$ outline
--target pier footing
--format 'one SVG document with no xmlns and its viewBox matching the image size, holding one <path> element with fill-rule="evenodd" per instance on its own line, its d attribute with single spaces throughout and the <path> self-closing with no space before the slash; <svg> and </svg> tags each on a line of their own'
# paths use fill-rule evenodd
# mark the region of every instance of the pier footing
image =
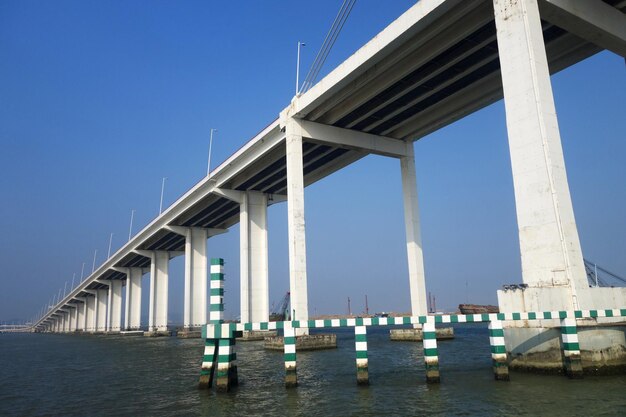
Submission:
<svg viewBox="0 0 626 417">
<path fill-rule="evenodd" d="M 614 325 L 583 325 L 579 323 L 577 327 L 577 349 L 573 349 L 563 336 L 560 327 L 515 327 L 505 328 L 505 335 L 507 352 L 510 358 L 509 367 L 513 370 L 536 373 L 557 374 L 564 374 L 572 378 L 580 378 L 584 374 L 606 375 L 611 374 L 626 374 L 626 322 Z M 568 338 L 572 337 L 567 333 Z"/>
<path fill-rule="evenodd" d="M 148 331 L 143 333 L 143 336 L 148 337 L 168 337 L 172 336 L 172 332 L 170 331 Z"/>
<path fill-rule="evenodd" d="M 304 335 L 296 337 L 296 351 L 332 349 L 337 348 L 336 334 L 317 334 L 315 335 Z M 266 337 L 265 339 L 264 348 L 270 350 L 278 350 L 282 351 L 284 348 L 284 339 L 282 336 Z"/>
<path fill-rule="evenodd" d="M 236 339 L 243 342 L 247 341 L 261 341 L 269 337 L 277 337 L 277 331 L 244 331 L 241 337 Z"/>
<path fill-rule="evenodd" d="M 143 330 L 123 330 L 120 332 L 120 336 L 143 336 Z"/>
<path fill-rule="evenodd" d="M 423 333 L 422 329 L 415 329 L 411 328 L 409 329 L 394 329 L 390 330 L 390 340 L 395 341 L 423 341 Z M 447 327 L 443 328 L 436 328 L 436 340 L 443 340 L 454 339 L 454 329 L 451 327 Z"/>
<path fill-rule="evenodd" d="M 177 332 L 176 337 L 177 335 L 177 338 L 185 339 L 190 338 L 201 338 L 201 329 L 195 330 L 184 329 Z"/>
</svg>

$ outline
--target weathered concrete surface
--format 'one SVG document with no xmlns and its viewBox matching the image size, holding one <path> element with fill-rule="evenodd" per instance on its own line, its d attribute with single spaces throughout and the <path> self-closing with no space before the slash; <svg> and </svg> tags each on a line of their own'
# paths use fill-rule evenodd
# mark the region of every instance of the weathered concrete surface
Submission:
<svg viewBox="0 0 626 417">
<path fill-rule="evenodd" d="M 260 341 L 266 338 L 271 337 L 277 337 L 277 331 L 244 331 L 241 337 L 236 339 L 239 341 Z"/>
<path fill-rule="evenodd" d="M 423 341 L 422 329 L 391 329 L 390 332 L 390 340 L 395 341 Z M 447 327 L 443 328 L 436 328 L 436 336 L 437 340 L 445 340 L 454 338 L 454 329 L 451 327 Z"/>
<path fill-rule="evenodd" d="M 123 336 L 143 336 L 144 332 L 140 330 L 130 330 L 128 331 L 120 331 L 120 335 Z"/>
<path fill-rule="evenodd" d="M 304 335 L 296 337 L 296 351 L 298 351 L 332 349 L 337 347 L 336 334 L 318 334 L 314 335 Z M 271 337 L 265 338 L 264 348 L 271 350 L 278 350 L 282 351 L 284 348 L 284 340 L 282 336 Z"/>
<path fill-rule="evenodd" d="M 517 328 L 505 328 L 506 349 L 510 359 L 509 365 L 511 369 L 528 372 L 557 374 L 566 372 L 566 363 L 562 352 L 559 328 Z M 578 334 L 581 354 L 580 361 L 584 374 L 603 374 L 626 373 L 626 322 L 615 325 L 607 325 L 591 326 L 578 324 Z"/>
<path fill-rule="evenodd" d="M 181 330 L 176 333 L 177 338 L 185 339 L 186 338 L 201 338 L 201 330 Z"/>
<path fill-rule="evenodd" d="M 148 337 L 168 337 L 172 336 L 172 332 L 170 331 L 145 331 L 147 332 L 143 332 L 143 336 Z"/>
</svg>

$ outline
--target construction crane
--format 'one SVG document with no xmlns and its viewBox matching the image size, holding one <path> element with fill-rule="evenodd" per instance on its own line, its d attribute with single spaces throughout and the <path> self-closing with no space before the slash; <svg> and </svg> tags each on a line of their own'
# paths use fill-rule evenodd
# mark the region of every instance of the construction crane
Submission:
<svg viewBox="0 0 626 417">
<path fill-rule="evenodd" d="M 290 292 L 286 292 L 277 309 L 272 311 L 270 314 L 270 321 L 282 321 L 290 319 Z"/>
</svg>

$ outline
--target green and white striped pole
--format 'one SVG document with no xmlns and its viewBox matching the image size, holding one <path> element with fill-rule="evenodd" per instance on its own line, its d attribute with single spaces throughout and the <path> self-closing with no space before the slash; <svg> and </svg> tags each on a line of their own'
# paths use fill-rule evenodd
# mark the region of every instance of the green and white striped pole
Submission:
<svg viewBox="0 0 626 417">
<path fill-rule="evenodd" d="M 580 348 L 577 331 L 576 320 L 572 318 L 565 318 L 561 320 L 561 331 L 564 360 L 564 366 L 566 375 L 571 378 L 583 378 L 583 370 L 581 360 Z"/>
<path fill-rule="evenodd" d="M 503 325 L 502 321 L 494 320 L 495 321 L 490 321 L 488 326 L 489 332 L 492 361 L 495 380 L 505 381 L 509 381 L 509 376 L 508 361 L 505 343 Z"/>
<path fill-rule="evenodd" d="M 223 301 L 224 291 L 224 275 L 223 271 L 224 267 L 224 260 L 220 258 L 212 258 L 210 268 L 210 305 L 209 322 L 215 324 L 223 322 L 223 317 L 224 305 Z"/>
<path fill-rule="evenodd" d="M 296 351 L 296 338 L 295 329 L 291 328 L 290 322 L 285 322 L 284 333 L 284 351 L 285 373 L 285 385 L 287 388 L 296 387 L 298 383 L 297 380 Z"/>
<path fill-rule="evenodd" d="M 440 383 L 440 376 L 438 362 L 438 352 L 435 326 L 433 322 L 428 322 L 423 324 L 423 340 L 424 356 L 426 372 L 426 379 L 427 383 Z"/>
<path fill-rule="evenodd" d="M 356 363 L 357 371 L 357 385 L 369 385 L 368 359 L 367 344 L 367 330 L 366 326 L 354 326 L 355 338 Z"/>
<path fill-rule="evenodd" d="M 206 337 L 200 377 L 198 388 L 203 389 L 211 388 L 213 383 L 214 367 L 214 363 L 217 361 L 215 356 L 217 352 L 216 339 L 211 339 L 207 338 Z"/>
</svg>

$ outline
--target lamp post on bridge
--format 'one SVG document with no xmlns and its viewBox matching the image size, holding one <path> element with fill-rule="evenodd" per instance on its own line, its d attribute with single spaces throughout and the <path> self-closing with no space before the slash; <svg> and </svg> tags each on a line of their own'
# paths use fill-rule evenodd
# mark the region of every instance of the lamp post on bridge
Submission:
<svg viewBox="0 0 626 417">
<path fill-rule="evenodd" d="M 301 47 L 306 46 L 306 44 L 302 42 L 298 41 L 297 48 L 297 54 L 296 75 L 296 83 L 295 92 L 296 96 L 299 96 L 300 92 L 299 80 L 300 62 Z"/>
<path fill-rule="evenodd" d="M 163 201 L 164 192 L 165 182 L 167 178 L 168 177 L 163 177 L 162 179 L 162 183 L 160 200 L 159 215 L 162 213 Z"/>
<path fill-rule="evenodd" d="M 212 145 L 214 132 L 217 132 L 217 129 L 211 128 L 210 131 L 210 138 L 208 154 L 207 173 L 207 177 L 210 177 L 210 167 L 211 159 Z"/>
<path fill-rule="evenodd" d="M 133 221 L 134 217 L 135 209 L 132 209 L 131 212 L 130 224 L 129 229 L 129 234 L 128 238 L 129 242 L 131 240 L 132 232 Z"/>
</svg>

